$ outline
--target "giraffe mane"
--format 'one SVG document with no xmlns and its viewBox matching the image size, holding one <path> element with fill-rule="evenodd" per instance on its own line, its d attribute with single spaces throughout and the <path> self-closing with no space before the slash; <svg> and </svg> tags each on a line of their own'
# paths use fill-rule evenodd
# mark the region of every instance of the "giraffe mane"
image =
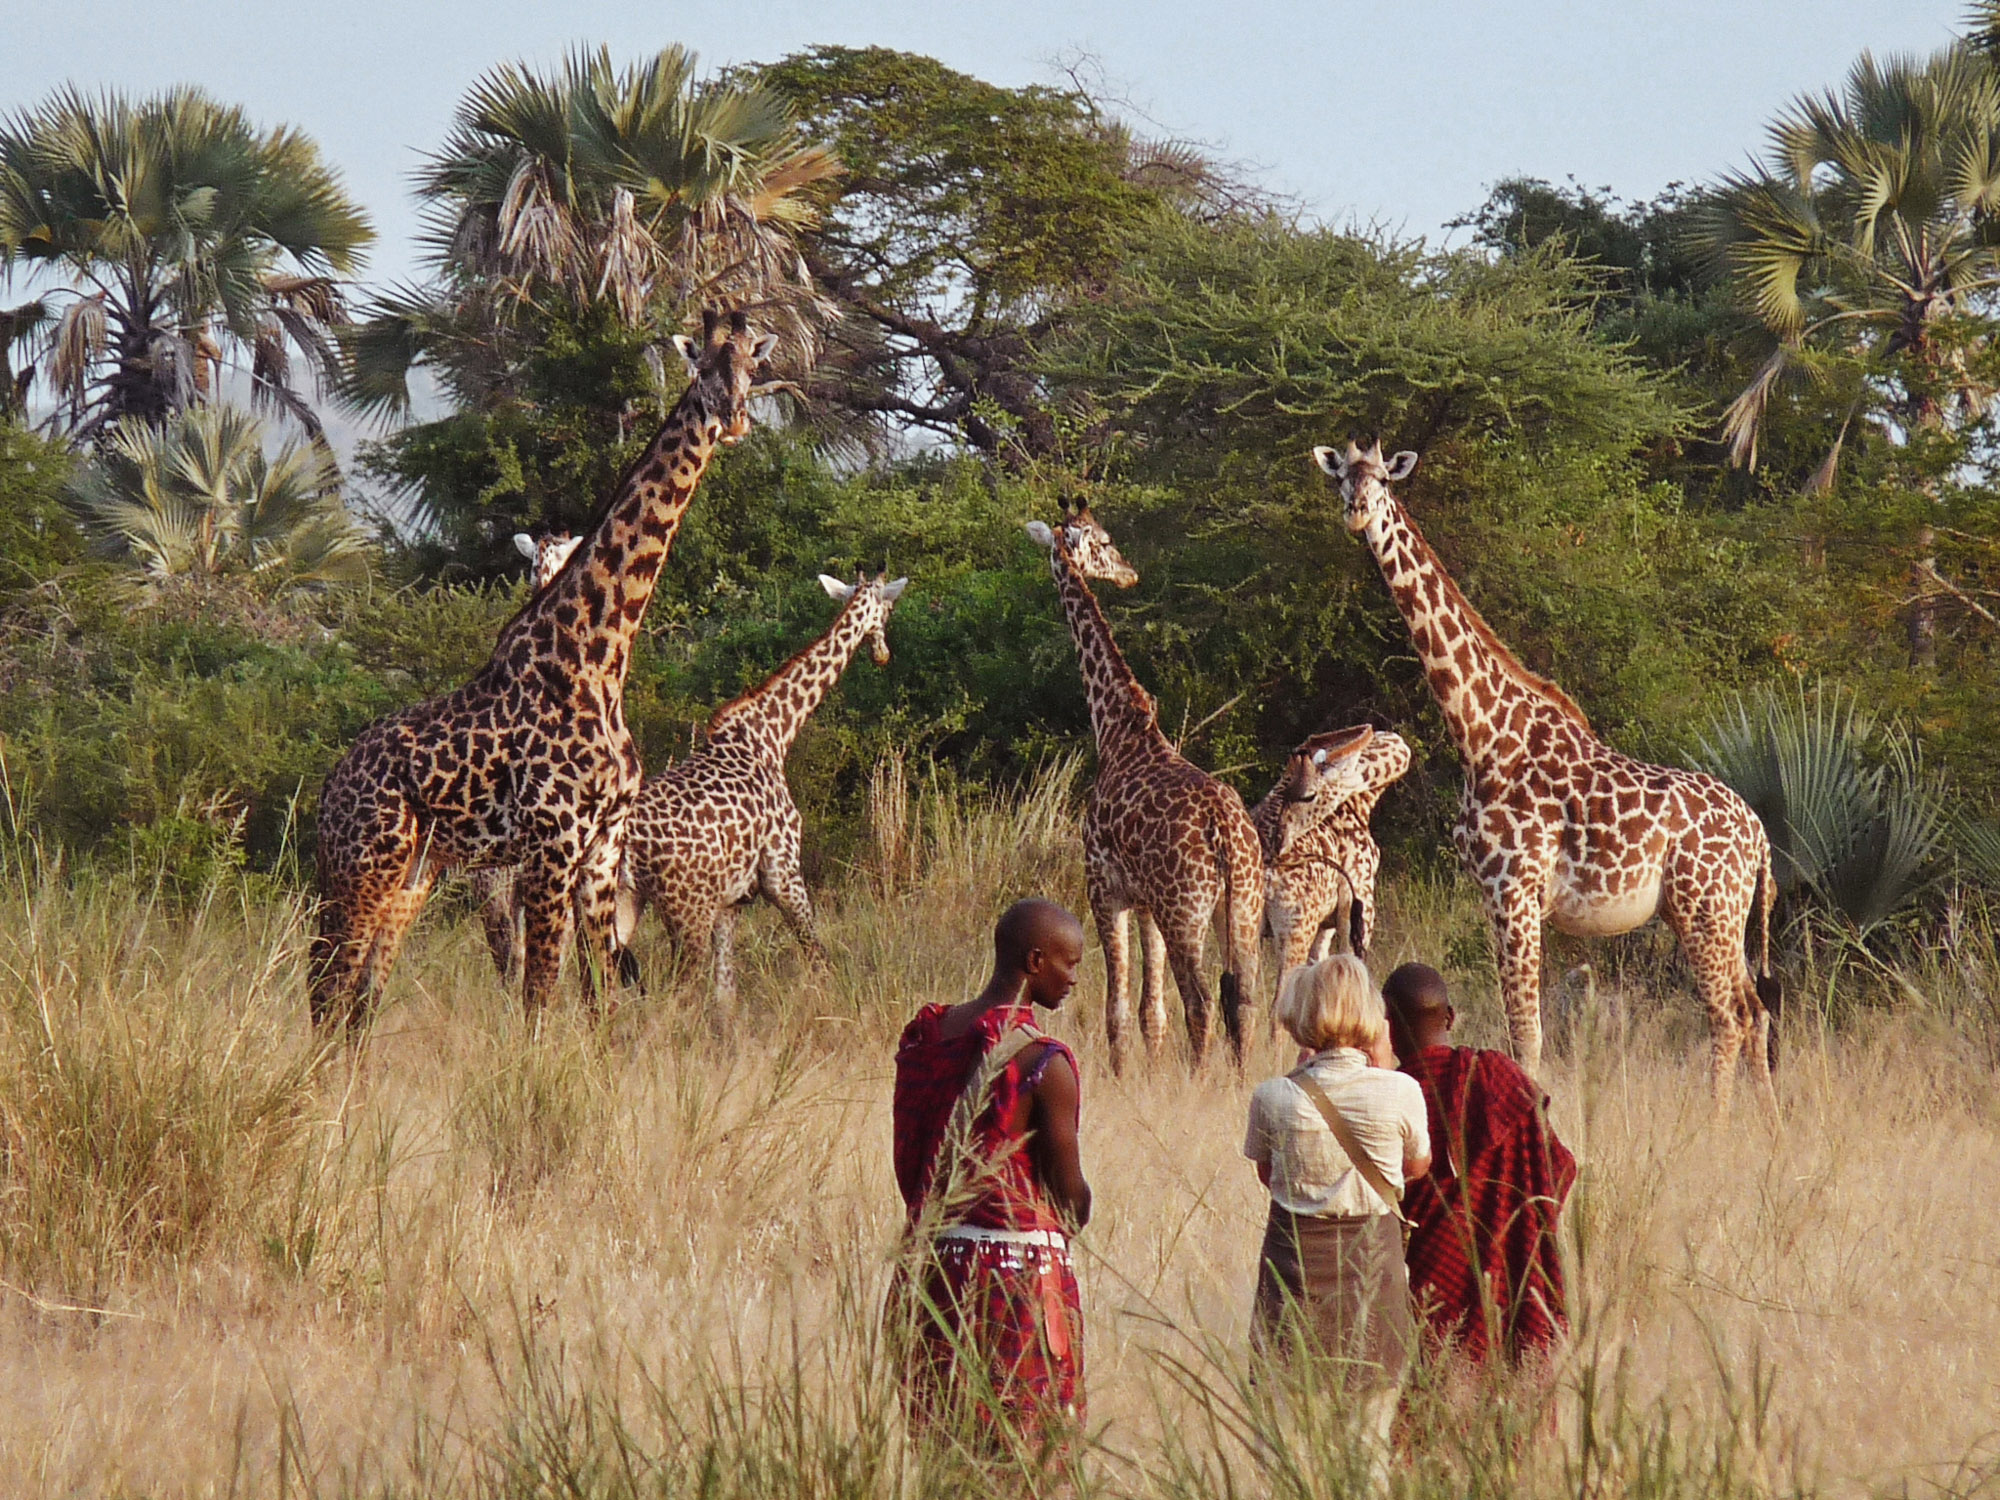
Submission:
<svg viewBox="0 0 2000 1500">
<path fill-rule="evenodd" d="M 1474 636 L 1488 652 L 1504 674 L 1522 688 L 1544 699 L 1586 732 L 1593 732 L 1585 713 L 1558 684 L 1527 667 L 1470 602 L 1454 578 L 1412 523 L 1410 529 L 1430 555 L 1435 574 L 1441 581 L 1446 598 L 1469 624 Z"/>
<path fill-rule="evenodd" d="M 762 681 L 721 705 L 712 712 L 704 731 L 711 739 L 726 727 L 726 721 L 761 697 L 777 682 L 784 678 L 834 630 L 845 616 L 863 596 L 866 585 L 865 579 L 826 628 L 803 645 Z"/>
</svg>

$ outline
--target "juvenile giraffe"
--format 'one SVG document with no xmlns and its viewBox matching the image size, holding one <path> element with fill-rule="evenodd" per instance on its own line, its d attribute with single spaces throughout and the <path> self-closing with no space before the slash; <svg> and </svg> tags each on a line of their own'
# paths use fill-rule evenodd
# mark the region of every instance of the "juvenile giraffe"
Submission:
<svg viewBox="0 0 2000 1500">
<path fill-rule="evenodd" d="M 1209 926 L 1220 910 L 1224 967 L 1219 988 L 1225 1030 L 1239 1063 L 1243 1047 L 1242 1003 L 1255 992 L 1262 905 L 1262 855 L 1239 794 L 1186 761 L 1158 728 L 1155 705 L 1126 663 L 1086 580 L 1098 577 L 1129 588 L 1138 577 L 1089 510 L 1081 505 L 1055 529 L 1030 521 L 1027 531 L 1048 552 L 1056 587 L 1078 653 L 1097 746 L 1098 771 L 1085 809 L 1083 836 L 1088 897 L 1105 953 L 1107 980 L 1106 1027 L 1114 1071 L 1123 1070 L 1128 1019 L 1128 913 L 1137 909 L 1144 950 L 1140 1026 L 1149 1051 L 1156 1052 L 1164 1040 L 1164 975 L 1170 966 L 1182 1000 L 1193 1059 L 1198 1066 L 1205 1056 L 1211 1025 L 1211 998 L 1201 971 Z"/>
<path fill-rule="evenodd" d="M 503 982 L 511 983 L 524 966 L 525 930 L 515 895 L 515 870 L 511 867 L 492 866 L 473 870 L 467 880 L 479 908 L 485 937 Z M 550 586 L 581 541 L 564 532 L 548 535 L 538 541 L 526 533 L 514 533 L 513 545 L 530 562 L 531 596 Z"/>
<path fill-rule="evenodd" d="M 454 868 L 515 865 L 525 919 L 524 1006 L 536 1016 L 552 995 L 574 920 L 585 992 L 594 1000 L 606 967 L 615 960 L 614 914 L 620 839 L 641 778 L 640 758 L 623 716 L 623 690 L 636 632 L 681 521 L 715 448 L 747 434 L 753 380 L 775 341 L 755 335 L 740 312 L 705 315 L 702 341 L 675 340 L 690 365 L 690 384 L 648 448 L 623 476 L 600 521 L 557 576 L 502 631 L 487 666 L 455 692 L 377 719 L 333 768 L 322 791 L 317 852 L 319 926 L 310 957 L 310 1006 L 315 1023 L 361 1023 L 393 964 L 398 948 L 440 872 Z"/>
<path fill-rule="evenodd" d="M 823 574 L 818 581 L 843 607 L 830 629 L 759 687 L 716 710 L 709 721 L 706 744 L 699 752 L 646 780 L 627 824 L 619 917 L 619 940 L 626 943 L 647 905 L 656 908 L 683 948 L 698 958 L 713 953 L 712 1003 L 718 1014 L 734 1001 L 733 944 L 736 908 L 761 893 L 774 903 L 814 962 L 823 961 L 812 905 L 800 868 L 800 816 L 785 779 L 785 760 L 796 736 L 865 641 L 877 665 L 888 665 L 887 621 L 908 580 L 862 579 L 853 585 Z"/>
<path fill-rule="evenodd" d="M 1768 843 L 1758 818 L 1736 793 L 1708 774 L 1642 763 L 1602 745 L 1579 709 L 1558 687 L 1524 668 L 1467 601 L 1387 485 L 1412 473 L 1418 457 L 1406 451 L 1385 462 L 1378 442 L 1365 452 L 1350 442 L 1344 454 L 1316 447 L 1314 457 L 1341 485 L 1347 529 L 1364 535 L 1406 623 L 1466 771 L 1453 842 L 1480 888 L 1497 936 L 1500 974 L 1514 1053 L 1531 1072 L 1539 1068 L 1541 927 L 1545 919 L 1573 936 L 1613 935 L 1662 916 L 1674 931 L 1692 968 L 1710 1020 L 1712 1084 L 1717 1110 L 1726 1114 L 1739 1053 L 1746 1054 L 1760 1102 L 1776 1116 L 1768 1047 L 1781 992 L 1769 969 L 1769 914 L 1775 894 Z M 1759 979 L 1753 979 L 1745 957 L 1748 922 L 1760 917 Z"/>
<path fill-rule="evenodd" d="M 1366 955 L 1374 931 L 1376 882 L 1381 853 L 1369 827 L 1373 808 L 1390 785 L 1405 775 L 1413 757 L 1402 737 L 1361 726 L 1310 737 L 1291 753 L 1284 776 L 1250 813 L 1265 856 L 1266 921 L 1279 954 L 1279 978 L 1296 966 L 1323 958 L 1336 940 L 1357 957 Z M 1356 791 L 1343 792 L 1354 776 L 1360 779 Z M 1351 772 L 1342 762 L 1352 757 Z"/>
</svg>

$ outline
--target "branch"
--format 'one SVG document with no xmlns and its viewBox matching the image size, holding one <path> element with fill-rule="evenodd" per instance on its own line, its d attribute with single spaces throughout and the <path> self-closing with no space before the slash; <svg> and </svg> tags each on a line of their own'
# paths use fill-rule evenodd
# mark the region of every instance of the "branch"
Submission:
<svg viewBox="0 0 2000 1500">
<path fill-rule="evenodd" d="M 1919 562 L 1916 573 L 1937 585 L 1967 608 L 1991 625 L 2000 627 L 2000 619 L 1964 591 L 1943 577 L 1932 561 L 1926 559 Z"/>
</svg>

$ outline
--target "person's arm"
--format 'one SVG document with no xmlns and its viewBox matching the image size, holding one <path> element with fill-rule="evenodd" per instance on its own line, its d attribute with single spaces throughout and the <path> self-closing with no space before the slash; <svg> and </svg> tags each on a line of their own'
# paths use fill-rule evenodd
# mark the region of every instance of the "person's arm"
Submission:
<svg viewBox="0 0 2000 1500">
<path fill-rule="evenodd" d="M 1398 1075 L 1409 1087 L 1398 1087 L 1403 1096 L 1404 1114 L 1402 1124 L 1403 1148 L 1403 1179 L 1406 1184 L 1428 1175 L 1433 1165 L 1433 1154 L 1428 1125 L 1428 1113 L 1421 1085 L 1407 1075 Z"/>
<path fill-rule="evenodd" d="M 1252 1095 L 1243 1154 L 1252 1162 L 1261 1185 L 1268 1190 L 1271 1182 L 1272 1166 L 1268 1134 L 1264 1126 L 1261 1107 L 1262 1089 Z"/>
<path fill-rule="evenodd" d="M 1042 1181 L 1057 1209 L 1079 1229 L 1090 1219 L 1093 1195 L 1081 1169 L 1078 1136 L 1080 1089 L 1077 1076 L 1066 1055 L 1057 1049 L 1044 1067 L 1033 1091 L 1033 1144 Z"/>
</svg>

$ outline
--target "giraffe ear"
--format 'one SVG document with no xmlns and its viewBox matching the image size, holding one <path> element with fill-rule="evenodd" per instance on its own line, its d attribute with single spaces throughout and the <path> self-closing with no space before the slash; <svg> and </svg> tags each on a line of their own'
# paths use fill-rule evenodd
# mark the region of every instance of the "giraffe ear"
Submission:
<svg viewBox="0 0 2000 1500">
<path fill-rule="evenodd" d="M 1317 767 L 1322 767 L 1326 764 L 1328 757 L 1328 752 L 1324 747 L 1314 751 L 1312 757 L 1313 764 Z"/>
<path fill-rule="evenodd" d="M 522 555 L 532 561 L 535 557 L 537 552 L 537 545 L 531 536 L 524 532 L 518 532 L 512 535 L 513 545 Z"/>
<path fill-rule="evenodd" d="M 1336 450 L 1327 446 L 1317 446 L 1312 449 L 1312 454 L 1319 467 L 1329 475 L 1337 479 L 1345 479 L 1347 464 Z"/>
<path fill-rule="evenodd" d="M 761 364 L 767 361 L 776 349 L 779 339 L 777 334 L 768 333 L 758 338 L 753 348 L 753 356 L 756 362 Z"/>
<path fill-rule="evenodd" d="M 1414 471 L 1418 463 L 1418 454 L 1412 451 L 1406 450 L 1396 453 L 1386 469 L 1386 478 L 1391 481 L 1401 481 Z"/>
<path fill-rule="evenodd" d="M 836 577 L 821 573 L 817 579 L 830 598 L 844 602 L 853 596 L 855 585 L 847 583 Z"/>
<path fill-rule="evenodd" d="M 894 603 L 904 591 L 909 581 L 907 577 L 903 577 L 884 584 L 882 588 L 882 595 L 887 602 Z"/>
<path fill-rule="evenodd" d="M 1032 520 L 1026 523 L 1026 530 L 1031 539 L 1044 549 L 1054 549 L 1054 534 L 1048 525 L 1038 520 Z"/>
<path fill-rule="evenodd" d="M 702 347 L 691 337 L 685 334 L 676 334 L 671 337 L 673 345 L 682 358 L 691 375 L 696 371 Z"/>
</svg>

